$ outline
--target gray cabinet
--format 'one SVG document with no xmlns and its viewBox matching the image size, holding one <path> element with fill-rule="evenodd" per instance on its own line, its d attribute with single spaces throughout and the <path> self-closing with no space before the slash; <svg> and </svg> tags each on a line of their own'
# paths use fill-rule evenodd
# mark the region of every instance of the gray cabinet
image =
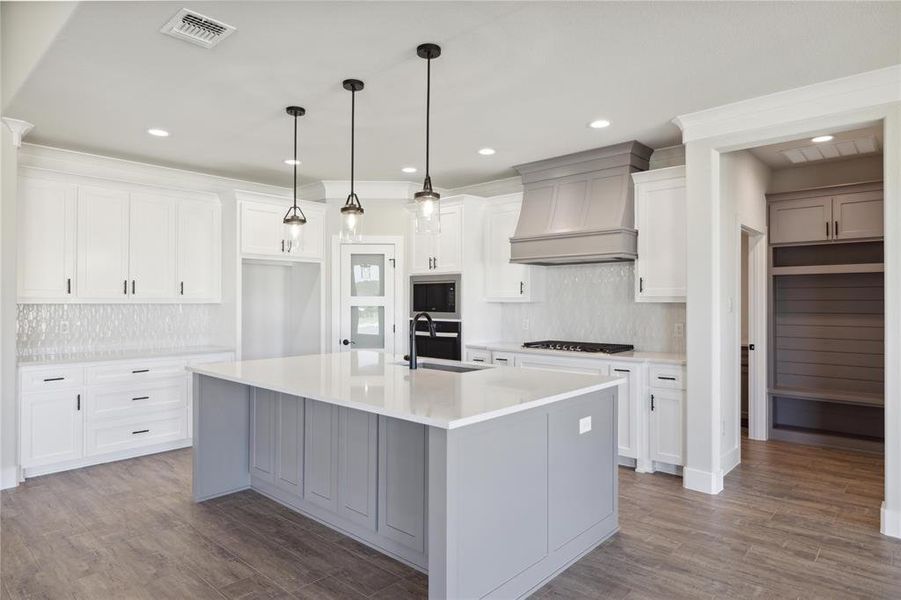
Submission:
<svg viewBox="0 0 901 600">
<path fill-rule="evenodd" d="M 337 496 L 338 428 L 338 407 L 328 404 L 308 399 L 305 403 L 304 455 L 303 459 L 304 469 L 304 499 L 312 503 L 336 512 L 338 507 Z"/>
<path fill-rule="evenodd" d="M 378 419 L 376 415 L 346 408 L 338 408 L 338 512 L 341 516 L 372 530 L 376 529 L 376 496 L 378 439 Z"/>
<path fill-rule="evenodd" d="M 795 244 L 879 238 L 883 237 L 884 219 L 882 182 L 870 183 L 776 194 L 769 195 L 769 236 L 771 244 Z"/>
<path fill-rule="evenodd" d="M 425 551 L 426 510 L 427 428 L 422 425 L 385 417 L 379 417 L 378 471 L 380 475 L 378 483 L 378 534 L 420 552 Z"/>
<path fill-rule="evenodd" d="M 275 475 L 274 482 L 276 486 L 298 497 L 302 496 L 303 488 L 304 400 L 298 397 L 279 393 L 276 400 L 276 421 L 275 428 L 277 433 L 275 443 L 276 452 L 275 459 Z"/>
<path fill-rule="evenodd" d="M 278 394 L 273 391 L 255 388 L 252 397 L 251 426 L 251 449 L 250 453 L 251 471 L 253 477 L 272 483 L 275 477 L 275 420 Z"/>
</svg>

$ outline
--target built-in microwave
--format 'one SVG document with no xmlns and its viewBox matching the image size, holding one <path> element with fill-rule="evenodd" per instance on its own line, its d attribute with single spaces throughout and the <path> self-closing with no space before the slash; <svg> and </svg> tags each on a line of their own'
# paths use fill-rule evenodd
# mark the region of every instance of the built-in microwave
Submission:
<svg viewBox="0 0 901 600">
<path fill-rule="evenodd" d="M 410 300 L 411 316 L 423 311 L 429 313 L 434 319 L 460 319 L 460 279 L 459 275 L 442 276 L 438 275 L 411 276 L 411 296 Z"/>
</svg>

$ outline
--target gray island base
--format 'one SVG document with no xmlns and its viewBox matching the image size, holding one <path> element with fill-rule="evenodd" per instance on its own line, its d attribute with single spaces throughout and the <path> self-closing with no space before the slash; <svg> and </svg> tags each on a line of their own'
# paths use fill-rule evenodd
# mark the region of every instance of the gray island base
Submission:
<svg viewBox="0 0 901 600">
<path fill-rule="evenodd" d="M 263 365 L 267 360 L 199 367 L 194 373 L 194 500 L 198 502 L 250 488 L 428 574 L 429 598 L 463 599 L 525 597 L 618 530 L 616 408 L 617 378 L 564 374 L 571 391 L 535 402 L 524 396 L 511 412 L 508 391 L 514 388 L 526 395 L 536 393 L 530 379 L 550 376 L 546 370 L 516 378 L 529 369 L 489 369 L 496 373 L 399 372 L 389 363 L 377 398 L 354 395 L 353 384 L 335 378 L 335 363 L 321 369 L 319 384 L 283 381 L 292 365 Z M 479 412 L 493 403 L 480 396 L 467 406 L 466 393 L 500 395 L 508 409 Z M 435 386 L 450 386 L 462 402 L 452 407 Z M 439 406 L 413 398 L 418 390 L 431 389 Z M 360 388 L 375 387 L 371 368 Z M 409 401 L 397 402 L 398 379 Z M 331 355 L 270 360 L 328 359 Z"/>
</svg>

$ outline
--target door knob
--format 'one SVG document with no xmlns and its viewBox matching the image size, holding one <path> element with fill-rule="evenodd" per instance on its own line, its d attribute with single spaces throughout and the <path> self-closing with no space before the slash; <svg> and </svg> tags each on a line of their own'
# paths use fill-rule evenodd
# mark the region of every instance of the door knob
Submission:
<svg viewBox="0 0 901 600">
<path fill-rule="evenodd" d="M 346 346 L 350 345 L 355 344 L 355 342 L 347 339 L 343 339 L 341 343 Z"/>
</svg>

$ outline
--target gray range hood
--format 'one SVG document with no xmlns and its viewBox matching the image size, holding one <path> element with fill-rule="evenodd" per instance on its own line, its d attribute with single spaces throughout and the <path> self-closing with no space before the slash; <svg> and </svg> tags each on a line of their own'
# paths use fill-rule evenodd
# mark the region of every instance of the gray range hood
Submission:
<svg viewBox="0 0 901 600">
<path fill-rule="evenodd" d="M 634 210 L 632 173 L 647 170 L 652 149 L 635 141 L 521 165 L 515 167 L 522 179 L 524 192 L 521 212 L 515 233 L 511 240 L 511 263 L 548 265 L 629 261 L 636 259 L 637 232 L 634 227 Z"/>
</svg>

